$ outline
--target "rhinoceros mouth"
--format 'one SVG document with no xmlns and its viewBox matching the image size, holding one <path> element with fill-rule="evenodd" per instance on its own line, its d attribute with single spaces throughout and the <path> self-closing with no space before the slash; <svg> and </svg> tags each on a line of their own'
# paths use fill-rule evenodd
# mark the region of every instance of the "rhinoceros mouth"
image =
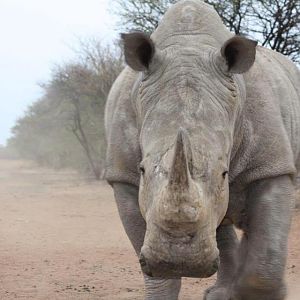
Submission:
<svg viewBox="0 0 300 300">
<path fill-rule="evenodd" d="M 203 278 L 212 276 L 217 271 L 219 263 L 219 252 L 211 236 L 203 240 L 197 233 L 175 236 L 171 234 L 160 231 L 159 234 L 159 241 L 146 238 L 140 254 L 140 262 L 143 272 L 148 275 L 154 277 L 172 278 L 187 277 L 192 277 Z"/>
<path fill-rule="evenodd" d="M 213 259 L 208 261 L 208 260 L 203 261 L 202 259 L 198 260 L 190 259 L 187 257 L 185 257 L 176 261 L 159 258 L 152 259 L 147 258 L 142 252 L 139 259 L 142 271 L 146 274 L 151 277 L 155 277 L 166 278 L 171 279 L 184 277 L 205 278 L 209 277 L 216 273 L 218 269 L 219 263 L 219 257 L 217 256 Z"/>
</svg>

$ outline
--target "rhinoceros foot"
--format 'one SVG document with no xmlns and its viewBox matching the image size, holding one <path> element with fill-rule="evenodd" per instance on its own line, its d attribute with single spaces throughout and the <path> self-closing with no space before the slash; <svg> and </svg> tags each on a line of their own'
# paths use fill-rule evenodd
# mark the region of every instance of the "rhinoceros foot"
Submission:
<svg viewBox="0 0 300 300">
<path fill-rule="evenodd" d="M 228 288 L 223 286 L 215 285 L 206 290 L 204 296 L 203 300 L 230 300 L 230 293 Z"/>
</svg>

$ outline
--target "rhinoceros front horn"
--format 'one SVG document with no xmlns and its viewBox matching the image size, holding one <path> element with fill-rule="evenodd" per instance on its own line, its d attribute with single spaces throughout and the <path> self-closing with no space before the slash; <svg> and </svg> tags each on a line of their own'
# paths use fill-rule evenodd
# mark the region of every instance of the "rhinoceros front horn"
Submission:
<svg viewBox="0 0 300 300">
<path fill-rule="evenodd" d="M 187 132 L 184 129 L 180 128 L 176 138 L 174 154 L 169 177 L 169 187 L 172 187 L 176 189 L 180 188 L 181 189 L 187 188 L 189 186 L 190 176 L 189 163 L 189 159 L 191 162 L 190 148 L 190 144 Z"/>
</svg>

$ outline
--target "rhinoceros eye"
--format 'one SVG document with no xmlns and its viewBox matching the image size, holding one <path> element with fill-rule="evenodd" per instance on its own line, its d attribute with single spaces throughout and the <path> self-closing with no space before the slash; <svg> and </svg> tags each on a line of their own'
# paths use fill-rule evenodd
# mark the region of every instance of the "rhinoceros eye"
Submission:
<svg viewBox="0 0 300 300">
<path fill-rule="evenodd" d="M 145 174 L 145 170 L 144 166 L 140 166 L 139 168 L 141 175 L 144 175 Z"/>
<path fill-rule="evenodd" d="M 224 171 L 222 174 L 223 179 L 225 179 L 228 174 L 228 171 Z"/>
</svg>

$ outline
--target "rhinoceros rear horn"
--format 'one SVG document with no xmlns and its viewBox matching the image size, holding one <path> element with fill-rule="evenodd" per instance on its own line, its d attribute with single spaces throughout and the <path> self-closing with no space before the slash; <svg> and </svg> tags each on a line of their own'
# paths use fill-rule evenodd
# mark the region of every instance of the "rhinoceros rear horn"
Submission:
<svg viewBox="0 0 300 300">
<path fill-rule="evenodd" d="M 134 33 L 122 34 L 121 33 L 121 37 L 123 41 L 124 47 L 125 62 L 133 69 L 137 71 L 143 71 L 148 69 L 151 62 L 155 53 L 155 47 L 153 42 L 149 36 L 144 33 L 140 32 L 132 32 Z"/>
<path fill-rule="evenodd" d="M 257 42 L 240 36 L 236 36 L 226 41 L 221 49 L 221 55 L 226 59 L 228 70 L 229 72 L 234 73 L 240 74 L 248 71 L 255 61 L 256 51 Z"/>
<path fill-rule="evenodd" d="M 178 188 L 184 188 L 188 186 L 189 182 L 190 174 L 188 160 L 188 152 L 189 142 L 187 134 L 184 129 L 180 129 L 177 135 L 175 146 L 173 159 L 169 179 L 169 185 Z"/>
</svg>

